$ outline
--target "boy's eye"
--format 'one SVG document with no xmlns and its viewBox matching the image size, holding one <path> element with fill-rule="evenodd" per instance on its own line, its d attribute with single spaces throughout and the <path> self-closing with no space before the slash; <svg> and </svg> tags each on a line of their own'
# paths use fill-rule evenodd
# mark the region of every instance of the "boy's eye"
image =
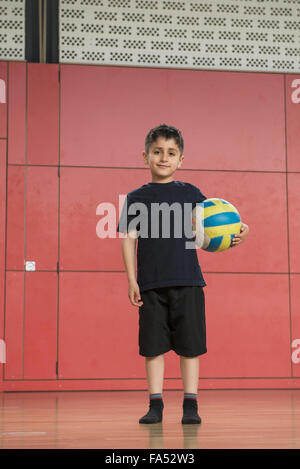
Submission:
<svg viewBox="0 0 300 469">
<path fill-rule="evenodd" d="M 173 156 L 176 154 L 172 152 L 169 154 Z M 155 150 L 154 153 L 159 153 L 159 150 Z"/>
</svg>

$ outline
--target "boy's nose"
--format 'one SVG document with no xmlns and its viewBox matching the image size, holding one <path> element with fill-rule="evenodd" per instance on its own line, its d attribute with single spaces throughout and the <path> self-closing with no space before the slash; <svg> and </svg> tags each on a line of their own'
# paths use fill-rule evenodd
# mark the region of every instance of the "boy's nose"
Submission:
<svg viewBox="0 0 300 469">
<path fill-rule="evenodd" d="M 166 162 L 168 161 L 167 155 L 162 155 L 161 158 L 162 163 L 163 161 Z"/>
</svg>

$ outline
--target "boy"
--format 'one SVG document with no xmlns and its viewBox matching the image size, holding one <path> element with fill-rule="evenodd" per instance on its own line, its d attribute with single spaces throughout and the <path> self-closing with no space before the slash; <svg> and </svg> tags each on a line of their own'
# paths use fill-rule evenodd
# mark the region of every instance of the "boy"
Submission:
<svg viewBox="0 0 300 469">
<path fill-rule="evenodd" d="M 181 214 L 189 206 L 189 215 L 196 204 L 207 199 L 197 187 L 190 183 L 174 180 L 173 175 L 182 164 L 184 143 L 181 133 L 177 128 L 162 124 L 150 130 L 145 139 L 145 150 L 142 155 L 145 163 L 150 168 L 152 181 L 128 193 L 120 218 L 117 230 L 126 233 L 126 237 L 122 239 L 122 254 L 128 281 L 128 294 L 131 304 L 139 307 L 139 354 L 144 356 L 149 395 L 149 411 L 138 422 L 148 424 L 161 422 L 164 407 L 162 395 L 164 372 L 164 354 L 172 349 L 180 358 L 180 365 L 184 391 L 182 424 L 198 424 L 202 421 L 198 414 L 197 393 L 199 373 L 199 356 L 207 352 L 206 345 L 205 300 L 203 288 L 206 284 L 202 275 L 195 248 L 187 248 L 187 243 L 195 239 L 191 231 L 186 235 L 186 218 L 172 210 L 176 206 L 182 209 Z M 240 244 L 245 238 L 248 232 L 248 225 L 242 224 L 241 233 L 233 238 L 232 247 Z M 137 252 L 137 280 L 135 273 L 136 238 L 139 238 Z M 174 226 L 182 228 L 180 236 L 174 236 Z M 158 216 L 155 221 L 154 213 L 158 206 L 161 207 Z M 206 247 L 210 241 L 205 237 L 202 247 Z M 161 212 L 164 222 L 161 231 Z M 165 234 L 163 229 L 167 226 L 166 219 L 169 224 Z"/>
</svg>

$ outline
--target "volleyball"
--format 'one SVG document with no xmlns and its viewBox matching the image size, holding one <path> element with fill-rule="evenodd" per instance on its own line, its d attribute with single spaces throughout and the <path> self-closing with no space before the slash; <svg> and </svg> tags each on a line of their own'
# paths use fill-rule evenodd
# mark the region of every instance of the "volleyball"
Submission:
<svg viewBox="0 0 300 469">
<path fill-rule="evenodd" d="M 232 240 L 236 234 L 240 233 L 241 225 L 241 218 L 236 207 L 226 200 L 218 198 L 209 198 L 211 199 L 206 199 L 201 203 L 197 203 L 192 213 L 193 227 L 195 235 L 195 243 L 200 247 L 202 247 L 204 240 L 204 231 L 210 239 L 209 245 L 202 249 L 209 252 L 221 252 L 231 247 Z"/>
</svg>

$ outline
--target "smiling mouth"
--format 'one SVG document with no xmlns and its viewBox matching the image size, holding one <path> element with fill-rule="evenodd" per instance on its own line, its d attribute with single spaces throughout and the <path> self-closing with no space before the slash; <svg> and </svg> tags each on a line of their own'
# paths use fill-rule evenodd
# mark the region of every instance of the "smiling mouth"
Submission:
<svg viewBox="0 0 300 469">
<path fill-rule="evenodd" d="M 158 166 L 163 168 L 167 168 L 169 166 L 163 165 L 158 165 Z"/>
</svg>

